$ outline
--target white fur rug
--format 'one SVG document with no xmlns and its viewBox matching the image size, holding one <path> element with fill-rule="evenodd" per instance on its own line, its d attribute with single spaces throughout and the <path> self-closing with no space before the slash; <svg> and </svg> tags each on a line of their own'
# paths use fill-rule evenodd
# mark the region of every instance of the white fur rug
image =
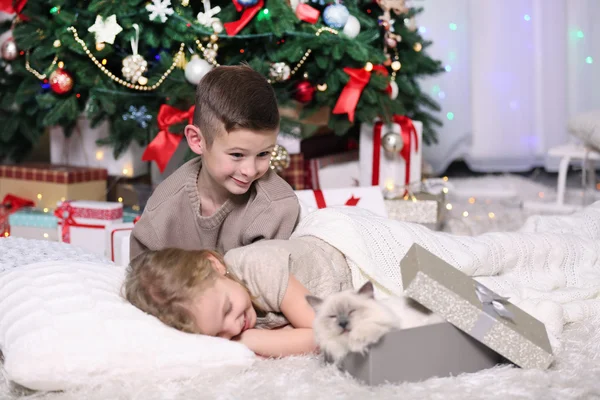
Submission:
<svg viewBox="0 0 600 400">
<path fill-rule="evenodd" d="M 510 366 L 501 366 L 477 373 L 444 378 L 435 378 L 422 382 L 369 387 L 360 384 L 330 366 L 324 366 L 318 357 L 298 357 L 275 360 L 261 360 L 245 373 L 204 375 L 191 380 L 171 382 L 142 382 L 118 381 L 100 382 L 76 391 L 61 393 L 30 393 L 12 387 L 5 381 L 0 381 L 0 399 L 89 400 L 112 399 L 116 400 L 235 399 L 400 399 L 491 399 L 592 399 L 600 397 L 600 320 L 590 320 L 565 327 L 563 347 L 556 356 L 556 361 L 548 371 L 524 370 Z M 445 230 L 459 234 L 471 235 L 489 231 L 513 230 L 518 228 L 526 217 L 534 213 L 520 208 L 521 201 L 537 197 L 544 190 L 544 201 L 552 201 L 552 190 L 523 178 L 510 176 L 453 180 L 453 192 L 449 193 L 448 200 L 453 206 L 447 217 Z M 469 202 L 469 197 L 475 197 L 475 203 Z M 507 189 L 516 188 L 513 194 Z M 496 188 L 495 192 L 484 188 Z M 4 261 L 0 253 L 0 264 Z M 469 216 L 462 216 L 465 210 Z"/>
</svg>

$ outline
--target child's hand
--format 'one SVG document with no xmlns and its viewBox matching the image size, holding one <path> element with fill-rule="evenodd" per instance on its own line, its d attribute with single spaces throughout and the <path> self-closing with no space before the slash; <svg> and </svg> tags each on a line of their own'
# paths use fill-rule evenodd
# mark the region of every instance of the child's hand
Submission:
<svg viewBox="0 0 600 400">
<path fill-rule="evenodd" d="M 305 354 L 315 352 L 316 348 L 312 329 L 284 329 L 272 330 L 250 329 L 243 332 L 232 340 L 238 341 L 245 345 L 251 350 L 258 355 L 266 357 L 278 357 L 292 355 Z"/>
</svg>

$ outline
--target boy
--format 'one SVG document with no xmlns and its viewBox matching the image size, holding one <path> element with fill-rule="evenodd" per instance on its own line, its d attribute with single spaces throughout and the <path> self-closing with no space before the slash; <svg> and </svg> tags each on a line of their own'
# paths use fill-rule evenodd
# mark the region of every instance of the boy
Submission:
<svg viewBox="0 0 600 400">
<path fill-rule="evenodd" d="M 279 126 L 279 113 L 274 91 L 265 78 L 247 66 L 221 66 L 207 73 L 197 87 L 193 125 L 187 125 L 184 132 L 190 149 L 200 156 L 184 164 L 156 188 L 132 233 L 130 247 L 131 260 L 146 249 L 157 250 L 168 247 L 187 249 L 211 249 L 224 253 L 231 249 L 246 245 L 261 239 L 288 239 L 298 221 L 300 209 L 297 198 L 291 187 L 269 167 L 270 155 L 276 142 Z"/>
</svg>

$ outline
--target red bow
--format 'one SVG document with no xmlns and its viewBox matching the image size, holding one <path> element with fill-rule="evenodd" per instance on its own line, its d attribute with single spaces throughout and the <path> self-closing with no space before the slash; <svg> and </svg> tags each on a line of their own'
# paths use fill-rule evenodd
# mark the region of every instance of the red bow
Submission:
<svg viewBox="0 0 600 400">
<path fill-rule="evenodd" d="M 258 3 L 252 6 L 245 9 L 240 19 L 236 21 L 225 23 L 224 27 L 226 31 L 229 36 L 234 36 L 240 32 L 254 17 L 264 5 L 264 0 L 259 0 Z M 232 0 L 233 3 L 237 11 L 240 12 L 244 7 L 236 0 Z"/>
<path fill-rule="evenodd" d="M 77 224 L 73 218 L 74 210 L 69 201 L 64 201 L 55 209 L 54 214 L 60 222 L 62 226 L 61 232 L 62 242 L 66 243 L 70 243 L 70 227 Z"/>
<path fill-rule="evenodd" d="M 318 210 L 326 207 L 326 204 L 323 193 L 321 190 L 313 190 L 314 195 Z M 346 202 L 344 205 L 349 206 L 356 206 L 360 200 L 360 198 L 356 197 L 355 198 L 353 194 Z"/>
<path fill-rule="evenodd" d="M 10 228 L 7 223 L 8 216 L 21 208 L 26 207 L 32 207 L 36 204 L 33 201 L 13 195 L 7 194 L 0 205 L 0 233 L 4 236 L 10 235 Z"/>
<path fill-rule="evenodd" d="M 405 116 L 394 115 L 391 122 L 398 124 L 401 129 L 401 136 L 404 144 L 399 153 L 401 157 L 405 160 L 405 184 L 407 188 L 410 183 L 410 172 L 412 140 L 414 136 L 415 146 L 415 151 L 418 151 L 418 145 L 419 147 L 417 132 L 411 119 Z M 373 144 L 372 185 L 376 186 L 379 185 L 381 145 L 381 132 L 383 124 L 383 121 L 379 121 L 374 125 Z"/>
<path fill-rule="evenodd" d="M 370 81 L 371 73 L 363 68 L 349 68 L 344 68 L 344 72 L 350 76 L 350 79 L 342 91 L 332 112 L 334 114 L 342 114 L 347 113 L 350 122 L 354 122 L 354 113 L 363 90 Z M 386 75 L 388 74 L 387 69 L 382 65 L 373 66 L 373 71 Z"/>
<path fill-rule="evenodd" d="M 8 14 L 16 14 L 21 20 L 26 21 L 29 19 L 25 16 L 21 14 L 21 13 L 27 2 L 27 0 L 0 0 L 0 11 L 4 12 Z"/>
<path fill-rule="evenodd" d="M 174 124 L 180 123 L 187 120 L 190 125 L 192 123 L 195 106 L 190 107 L 187 111 L 181 110 L 168 105 L 161 105 L 157 118 L 158 126 L 160 130 L 156 137 L 149 143 L 142 156 L 142 161 L 155 161 L 161 173 L 163 172 L 176 150 L 183 137 L 182 135 L 169 132 L 169 127 Z"/>
<path fill-rule="evenodd" d="M 307 22 L 311 24 L 315 24 L 318 20 L 320 15 L 320 11 L 314 8 L 307 4 L 301 3 L 296 7 L 295 13 L 298 19 Z"/>
</svg>

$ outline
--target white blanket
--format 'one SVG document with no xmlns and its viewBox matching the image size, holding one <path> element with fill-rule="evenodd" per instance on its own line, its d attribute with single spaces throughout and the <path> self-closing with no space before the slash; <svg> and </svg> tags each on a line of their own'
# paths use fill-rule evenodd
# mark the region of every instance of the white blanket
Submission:
<svg viewBox="0 0 600 400">
<path fill-rule="evenodd" d="M 307 215 L 300 223 L 293 236 L 316 236 L 336 247 L 345 255 L 352 271 L 353 286 L 358 287 L 369 278 L 393 294 L 401 295 L 403 289 L 399 266 L 402 258 L 413 243 L 417 243 L 468 275 L 475 277 L 479 281 L 545 323 L 553 346 L 557 347 L 564 324 L 581 320 L 600 313 L 600 201 L 570 216 L 537 216 L 529 218 L 519 232 L 497 232 L 471 237 L 432 231 L 420 225 L 383 218 L 356 207 L 334 207 L 322 209 Z"/>
</svg>

